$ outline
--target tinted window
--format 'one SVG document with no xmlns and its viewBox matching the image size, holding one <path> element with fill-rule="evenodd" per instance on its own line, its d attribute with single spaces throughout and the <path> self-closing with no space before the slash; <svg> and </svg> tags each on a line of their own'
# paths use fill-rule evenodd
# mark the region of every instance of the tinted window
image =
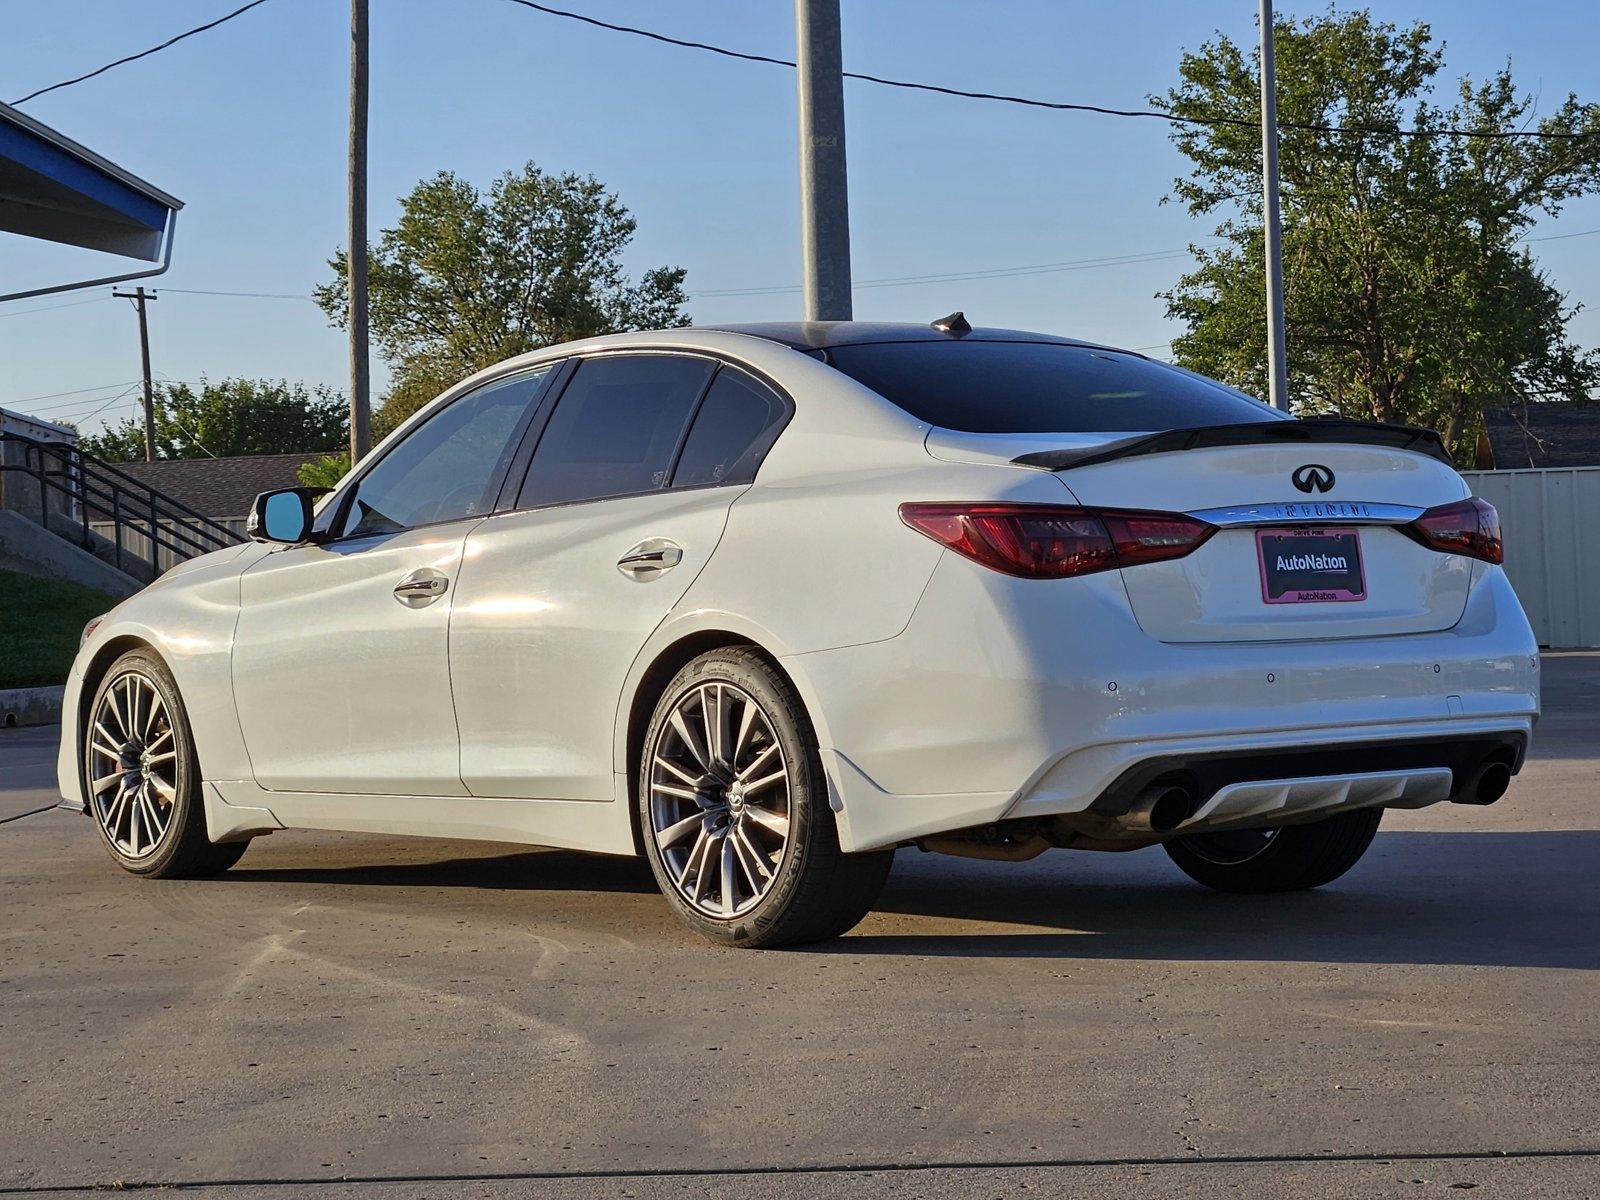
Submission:
<svg viewBox="0 0 1600 1200">
<path fill-rule="evenodd" d="M 550 368 L 488 384 L 461 397 L 414 429 L 361 479 L 342 526 L 342 537 L 387 532 L 487 513 L 493 505 L 501 468 L 512 452 L 511 436 Z"/>
<path fill-rule="evenodd" d="M 695 403 L 716 364 L 701 358 L 665 355 L 631 355 L 591 359 L 583 362 L 563 392 L 538 444 L 518 500 L 519 508 L 644 492 L 665 486 L 675 450 Z"/>
<path fill-rule="evenodd" d="M 761 458 L 771 441 L 765 436 L 784 414 L 784 404 L 772 390 L 741 371 L 726 366 L 719 371 L 700 407 L 673 476 L 673 487 L 729 483 L 748 483 L 753 479 Z"/>
<path fill-rule="evenodd" d="M 1271 409 L 1206 379 L 1128 354 L 1048 343 L 949 341 L 842 346 L 828 350 L 828 362 L 922 421 L 953 430 L 1001 433 L 1066 432 L 1148 432 L 1275 419 Z"/>
</svg>

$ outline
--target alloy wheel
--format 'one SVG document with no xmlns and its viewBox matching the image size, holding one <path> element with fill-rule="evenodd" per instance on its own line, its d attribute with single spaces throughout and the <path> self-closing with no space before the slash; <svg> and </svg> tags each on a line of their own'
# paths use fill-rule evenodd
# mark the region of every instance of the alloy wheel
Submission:
<svg viewBox="0 0 1600 1200">
<path fill-rule="evenodd" d="M 1275 828 L 1255 828 L 1193 834 L 1182 839 L 1184 843 L 1197 857 L 1219 865 L 1238 865 L 1256 857 L 1271 845 L 1279 830 Z"/>
<path fill-rule="evenodd" d="M 154 683 L 140 672 L 130 671 L 113 680 L 103 693 L 88 735 L 89 783 L 95 815 L 110 844 L 128 859 L 146 859 L 161 843 L 172 823 L 177 793 L 177 741 L 168 707 Z"/>
<path fill-rule="evenodd" d="M 679 894 L 704 916 L 725 920 L 748 912 L 771 890 L 790 842 L 791 810 L 789 764 L 768 716 L 751 694 L 728 682 L 710 681 L 690 689 L 678 699 L 649 749 L 649 809 L 655 842 L 668 875 Z"/>
</svg>

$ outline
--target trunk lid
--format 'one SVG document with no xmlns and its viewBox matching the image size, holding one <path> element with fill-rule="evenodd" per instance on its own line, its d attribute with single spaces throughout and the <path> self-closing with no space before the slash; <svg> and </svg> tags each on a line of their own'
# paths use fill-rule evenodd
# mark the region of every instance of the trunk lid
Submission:
<svg viewBox="0 0 1600 1200">
<path fill-rule="evenodd" d="M 1021 457 L 1067 464 L 1054 472 L 1071 498 L 1088 507 L 1136 509 L 1193 514 L 1218 526 L 1217 532 L 1185 558 L 1130 567 L 1120 572 L 1135 617 L 1147 634 L 1166 642 L 1283 641 L 1407 634 L 1448 629 L 1461 620 L 1473 574 L 1474 560 L 1424 547 L 1397 528 L 1424 509 L 1465 498 L 1469 491 L 1433 442 L 1418 442 L 1375 425 L 1340 433 L 1339 423 L 1285 422 L 1311 431 L 1303 435 L 1272 424 L 1262 435 L 1206 430 L 1161 434 L 989 435 L 933 430 L 928 437 L 929 454 L 948 461 L 1000 463 Z M 1347 548 L 1358 558 L 1362 595 L 1353 600 L 1348 586 L 1316 591 L 1305 583 Z M 1276 592 L 1295 578 L 1307 590 Z M 1301 536 L 1257 537 L 1264 528 Z M 1308 539 L 1309 529 L 1330 531 L 1322 540 Z M 1302 576 L 1293 568 L 1314 567 Z"/>
</svg>

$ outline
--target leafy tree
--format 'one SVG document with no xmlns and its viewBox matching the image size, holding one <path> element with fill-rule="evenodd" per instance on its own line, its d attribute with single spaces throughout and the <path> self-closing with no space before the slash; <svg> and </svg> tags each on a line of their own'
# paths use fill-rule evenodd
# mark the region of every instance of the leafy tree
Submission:
<svg viewBox="0 0 1600 1200">
<path fill-rule="evenodd" d="M 185 383 L 157 384 L 154 407 L 155 449 L 157 458 L 193 458 L 335 450 L 348 440 L 348 411 L 342 395 L 325 387 L 278 381 L 231 378 L 214 383 L 202 380 L 198 392 Z M 79 440 L 84 449 L 112 462 L 143 460 L 145 453 L 143 416 L 127 420 Z"/>
<path fill-rule="evenodd" d="M 595 178 L 543 172 L 530 162 L 519 172 L 508 171 L 494 181 L 486 194 L 449 171 L 423 181 L 401 201 L 401 217 L 368 252 L 371 326 L 378 349 L 390 366 L 393 385 L 373 424 L 379 437 L 451 384 L 507 357 L 567 340 L 623 330 L 684 325 L 684 269 L 657 267 L 631 282 L 620 260 L 637 227 L 626 207 Z M 315 290 L 318 303 L 341 328 L 348 321 L 347 258 L 342 251 L 329 261 L 337 278 Z"/>
<path fill-rule="evenodd" d="M 297 476 L 302 486 L 334 488 L 350 468 L 349 454 L 345 453 L 329 455 L 302 464 L 297 470 Z"/>
<path fill-rule="evenodd" d="M 1289 386 L 1296 410 L 1431 425 L 1459 449 L 1481 425 L 1482 406 L 1528 396 L 1584 399 L 1600 379 L 1600 356 L 1577 349 L 1566 332 L 1575 311 L 1519 243 L 1539 214 L 1555 215 L 1567 200 L 1600 188 L 1600 107 L 1569 96 L 1541 120 L 1533 98 L 1517 93 L 1508 66 L 1481 84 L 1462 78 L 1448 107 L 1430 98 L 1444 58 L 1425 22 L 1405 28 L 1330 9 L 1323 17 L 1276 23 L 1280 123 L 1324 128 L 1282 128 L 1280 139 Z M 1195 217 L 1215 218 L 1219 247 L 1193 249 L 1197 266 L 1164 295 L 1169 313 L 1189 327 L 1173 344 L 1179 362 L 1262 395 L 1266 389 L 1257 55 L 1220 34 L 1180 61 L 1180 84 L 1152 102 L 1178 117 L 1240 123 L 1176 126 L 1172 138 L 1193 167 L 1173 191 Z M 1438 133 L 1447 130 L 1581 132 L 1582 138 L 1467 138 Z M 1423 137 L 1333 131 L 1329 126 L 1381 131 L 1412 127 L 1440 135 Z"/>
</svg>

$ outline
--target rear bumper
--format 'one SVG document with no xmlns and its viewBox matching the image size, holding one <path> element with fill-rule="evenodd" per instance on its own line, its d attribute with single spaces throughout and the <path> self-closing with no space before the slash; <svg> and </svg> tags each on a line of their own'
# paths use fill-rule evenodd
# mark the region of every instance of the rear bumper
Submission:
<svg viewBox="0 0 1600 1200">
<path fill-rule="evenodd" d="M 1476 581 L 1461 621 L 1451 631 L 1328 641 L 1180 644 L 1156 642 L 1137 627 L 1116 573 L 1058 582 L 1014 581 L 946 554 L 905 633 L 889 641 L 797 656 L 787 663 L 809 691 L 845 843 L 859 850 L 1000 820 L 1085 812 L 1143 764 L 1160 763 L 1160 769 L 1264 755 L 1322 753 L 1323 764 L 1257 778 L 1321 779 L 1407 768 L 1394 757 L 1399 748 L 1479 738 L 1525 749 L 1538 715 L 1538 663 L 1535 639 L 1502 571 L 1490 568 Z M 1418 765 L 1459 770 L 1454 760 Z"/>
</svg>

